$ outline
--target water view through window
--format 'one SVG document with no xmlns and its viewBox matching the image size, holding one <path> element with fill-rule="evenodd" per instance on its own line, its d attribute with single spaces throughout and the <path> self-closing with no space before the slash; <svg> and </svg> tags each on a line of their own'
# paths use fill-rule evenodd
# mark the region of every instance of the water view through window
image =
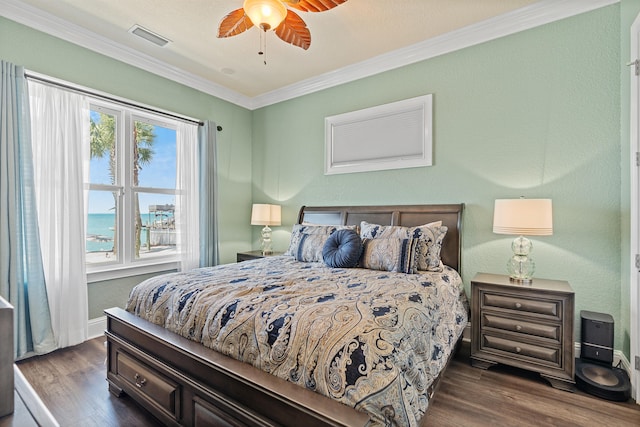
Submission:
<svg viewBox="0 0 640 427">
<path fill-rule="evenodd" d="M 88 200 L 88 213 L 86 223 L 86 253 L 88 265 L 115 263 L 125 264 L 137 260 L 176 255 L 177 232 L 175 223 L 176 153 L 176 131 L 153 120 L 142 119 L 129 114 L 107 108 L 96 108 L 91 110 L 91 153 Z"/>
</svg>

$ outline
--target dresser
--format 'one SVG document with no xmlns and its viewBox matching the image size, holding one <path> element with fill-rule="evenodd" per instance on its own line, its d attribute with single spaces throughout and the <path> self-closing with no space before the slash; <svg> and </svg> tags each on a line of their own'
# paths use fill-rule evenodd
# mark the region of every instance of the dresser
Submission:
<svg viewBox="0 0 640 427">
<path fill-rule="evenodd" d="M 555 388 L 573 391 L 575 383 L 574 376 L 574 338 L 573 329 L 574 307 L 574 293 L 568 282 L 534 278 L 531 284 L 522 284 L 511 282 L 508 276 L 483 273 L 478 273 L 471 282 L 471 320 L 472 324 L 471 347 L 471 362 L 474 367 L 485 369 L 499 363 L 537 372 Z"/>
</svg>

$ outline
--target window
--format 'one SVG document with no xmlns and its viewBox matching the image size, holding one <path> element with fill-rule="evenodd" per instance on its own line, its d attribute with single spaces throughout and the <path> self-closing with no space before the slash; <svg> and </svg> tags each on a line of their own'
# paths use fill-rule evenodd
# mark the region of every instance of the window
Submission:
<svg viewBox="0 0 640 427">
<path fill-rule="evenodd" d="M 90 150 L 89 181 L 85 186 L 88 191 L 86 227 L 86 260 L 88 274 L 125 269 L 136 268 L 143 272 L 174 268 L 171 264 L 180 260 L 177 248 L 178 232 L 175 219 L 176 201 L 176 146 L 176 123 L 164 117 L 140 113 L 121 106 L 94 101 L 91 105 L 90 122 Z"/>
</svg>

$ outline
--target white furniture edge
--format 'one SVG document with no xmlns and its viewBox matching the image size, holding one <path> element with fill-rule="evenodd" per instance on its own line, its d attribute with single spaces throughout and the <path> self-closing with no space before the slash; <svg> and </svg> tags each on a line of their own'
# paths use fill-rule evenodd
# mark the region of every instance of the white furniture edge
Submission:
<svg viewBox="0 0 640 427">
<path fill-rule="evenodd" d="M 639 77 L 635 75 L 636 66 L 631 66 L 629 70 L 630 88 L 630 119 L 629 123 L 630 145 L 630 204 L 630 251 L 629 268 L 630 290 L 629 294 L 630 314 L 630 359 L 636 361 L 640 360 L 640 285 L 639 280 L 640 270 L 636 264 L 636 258 L 640 252 L 640 225 L 639 220 L 640 200 L 638 199 L 640 192 L 639 184 L 640 176 L 638 157 L 640 150 L 639 120 L 640 114 L 640 94 Z M 640 13 L 635 19 L 630 29 L 630 60 L 632 64 L 639 59 L 640 53 Z M 640 405 L 640 370 L 636 364 L 636 369 L 631 371 L 632 398 Z"/>
<path fill-rule="evenodd" d="M 41 427 L 59 427 L 59 424 L 37 394 L 30 384 L 16 365 L 14 363 L 14 377 L 15 389 L 36 422 Z"/>
</svg>

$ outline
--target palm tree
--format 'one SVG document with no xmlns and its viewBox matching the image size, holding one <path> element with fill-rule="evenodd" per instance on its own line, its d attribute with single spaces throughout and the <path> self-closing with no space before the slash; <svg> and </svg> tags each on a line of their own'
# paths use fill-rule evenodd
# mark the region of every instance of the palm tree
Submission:
<svg viewBox="0 0 640 427">
<path fill-rule="evenodd" d="M 94 120 L 93 115 L 91 118 L 90 129 L 90 150 L 91 158 L 101 158 L 109 154 L 109 175 L 111 180 L 111 184 L 116 184 L 116 170 L 115 117 L 111 115 L 103 113 L 99 113 L 99 120 Z M 139 173 L 143 166 L 151 163 L 154 154 L 153 147 L 155 140 L 154 126 L 146 122 L 135 121 L 133 132 L 133 147 L 134 151 L 133 160 L 133 174 L 132 183 L 135 188 L 139 185 Z M 139 257 L 142 226 L 142 221 L 140 212 L 138 195 L 136 193 L 135 202 L 135 252 L 136 258 Z M 116 236 L 114 236 L 114 254 L 116 251 Z M 117 197 L 114 193 L 114 199 Z"/>
<path fill-rule="evenodd" d="M 142 170 L 142 166 L 151 163 L 154 152 L 152 148 L 155 141 L 154 125 L 137 121 L 136 120 L 133 133 L 134 143 L 134 153 L 133 157 L 134 161 L 133 170 L 133 186 L 136 187 L 139 185 L 139 171 Z M 135 246 L 136 259 L 139 257 L 141 241 L 142 220 L 141 217 L 138 196 L 136 192 L 135 203 L 135 231 L 136 235 Z"/>
</svg>

